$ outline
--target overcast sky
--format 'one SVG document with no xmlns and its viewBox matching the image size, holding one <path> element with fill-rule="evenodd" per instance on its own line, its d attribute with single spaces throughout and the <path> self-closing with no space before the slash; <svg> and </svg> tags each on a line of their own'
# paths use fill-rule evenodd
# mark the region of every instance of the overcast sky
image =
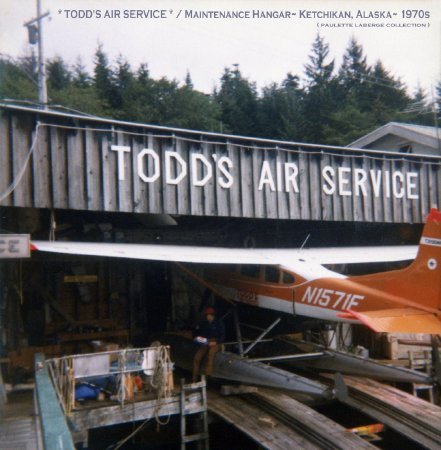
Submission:
<svg viewBox="0 0 441 450">
<path fill-rule="evenodd" d="M 196 88 L 209 93 L 218 82 L 224 67 L 238 63 L 244 75 L 261 87 L 273 81 L 280 83 L 289 71 L 302 77 L 317 30 L 330 45 L 331 55 L 339 66 L 350 37 L 354 36 L 363 47 L 369 64 L 373 64 L 379 59 L 394 76 L 400 76 L 412 94 L 419 82 L 428 93 L 441 77 L 441 2 L 437 0 L 381 0 L 345 0 L 275 0 L 271 1 L 237 0 L 42 0 L 42 12 L 50 11 L 52 17 L 44 22 L 44 41 L 45 55 L 48 59 L 58 55 L 72 64 L 80 54 L 83 63 L 91 72 L 93 65 L 93 55 L 100 41 L 112 62 L 121 54 L 126 57 L 135 70 L 141 61 L 148 63 L 153 78 L 164 76 L 182 81 L 189 70 Z M 24 22 L 36 16 L 36 0 L 0 0 L 0 52 L 14 57 L 30 53 Z M 202 19 L 187 17 L 203 11 L 238 12 L 251 18 L 228 19 L 224 18 Z M 131 10 L 151 10 L 166 9 L 166 18 L 123 18 Z M 289 11 L 290 17 L 274 19 L 251 17 L 257 11 Z M 351 13 L 353 18 L 317 18 L 312 16 L 324 13 Z M 392 18 L 357 17 L 357 13 L 367 17 L 375 11 L 386 16 L 390 13 Z M 107 10 L 119 11 L 120 18 L 103 17 Z M 93 14 L 94 18 L 71 17 L 82 14 Z M 416 18 L 406 19 L 402 14 L 415 14 Z M 402 11 L 416 10 L 408 13 Z"/>
</svg>

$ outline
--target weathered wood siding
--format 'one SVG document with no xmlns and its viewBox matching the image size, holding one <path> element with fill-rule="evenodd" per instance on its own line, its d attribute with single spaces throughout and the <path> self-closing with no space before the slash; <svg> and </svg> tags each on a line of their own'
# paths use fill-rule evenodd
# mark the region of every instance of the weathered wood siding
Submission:
<svg viewBox="0 0 441 450">
<path fill-rule="evenodd" d="M 134 124 L 12 107 L 2 105 L 0 119 L 0 206 L 7 206 L 182 215 L 338 221 L 391 222 L 399 223 L 422 222 L 430 207 L 441 206 L 441 158 L 375 152 L 228 136 Z"/>
</svg>

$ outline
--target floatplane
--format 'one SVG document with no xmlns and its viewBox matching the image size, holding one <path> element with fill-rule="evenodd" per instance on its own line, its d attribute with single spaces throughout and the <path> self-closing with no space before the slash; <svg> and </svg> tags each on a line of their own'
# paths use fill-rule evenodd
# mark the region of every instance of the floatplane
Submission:
<svg viewBox="0 0 441 450">
<path fill-rule="evenodd" d="M 330 321 L 364 325 L 376 332 L 441 334 L 441 212 L 433 208 L 429 214 L 418 246 L 398 246 L 292 249 L 225 248 L 171 245 L 41 241 L 32 241 L 32 251 L 175 262 L 192 276 L 192 271 L 181 263 L 194 263 L 208 265 L 204 278 L 193 275 L 217 295 L 232 303 L 236 302 L 289 314 Z M 432 380 L 429 375 L 407 369 L 382 364 L 350 354 L 316 346 L 311 353 L 296 355 L 280 355 L 268 358 L 248 358 L 247 354 L 275 324 L 274 323 L 245 349 L 238 332 L 239 353 L 221 352 L 216 355 L 213 376 L 259 385 L 274 386 L 326 397 L 333 396 L 328 387 L 293 374 L 287 379 L 288 372 L 268 365 L 267 361 L 297 360 L 314 361 L 317 368 L 323 360 L 322 367 L 384 379 L 429 384 Z M 406 268 L 360 276 L 347 276 L 328 269 L 324 265 L 397 261 L 412 261 Z M 195 349 L 190 341 L 180 348 L 183 355 Z M 188 355 L 183 360 L 192 360 Z M 179 345 L 175 338 L 174 344 Z"/>
</svg>

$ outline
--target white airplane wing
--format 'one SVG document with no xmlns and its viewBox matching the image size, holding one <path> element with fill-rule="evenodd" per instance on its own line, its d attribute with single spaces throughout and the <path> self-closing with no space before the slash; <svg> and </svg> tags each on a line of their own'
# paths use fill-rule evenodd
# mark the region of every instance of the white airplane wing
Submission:
<svg viewBox="0 0 441 450">
<path fill-rule="evenodd" d="M 217 264 L 268 264 L 292 266 L 295 261 L 300 259 L 319 264 L 338 264 L 403 261 L 413 260 L 417 255 L 418 246 L 347 247 L 300 249 L 258 249 L 188 246 L 173 245 L 106 243 L 73 242 L 65 241 L 32 241 L 32 250 L 68 254 L 164 261 Z"/>
</svg>

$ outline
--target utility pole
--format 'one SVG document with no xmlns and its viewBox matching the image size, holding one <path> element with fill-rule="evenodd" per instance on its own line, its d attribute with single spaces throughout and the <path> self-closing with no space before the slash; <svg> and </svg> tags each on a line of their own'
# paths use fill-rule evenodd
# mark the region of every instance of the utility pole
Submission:
<svg viewBox="0 0 441 450">
<path fill-rule="evenodd" d="M 37 0 L 37 16 L 24 24 L 24 25 L 28 30 L 29 42 L 31 45 L 38 44 L 38 91 L 39 101 L 46 109 L 48 100 L 47 95 L 46 75 L 43 51 L 43 28 L 42 23 L 44 18 L 50 15 L 49 11 L 43 14 L 41 12 L 41 0 Z"/>
</svg>

